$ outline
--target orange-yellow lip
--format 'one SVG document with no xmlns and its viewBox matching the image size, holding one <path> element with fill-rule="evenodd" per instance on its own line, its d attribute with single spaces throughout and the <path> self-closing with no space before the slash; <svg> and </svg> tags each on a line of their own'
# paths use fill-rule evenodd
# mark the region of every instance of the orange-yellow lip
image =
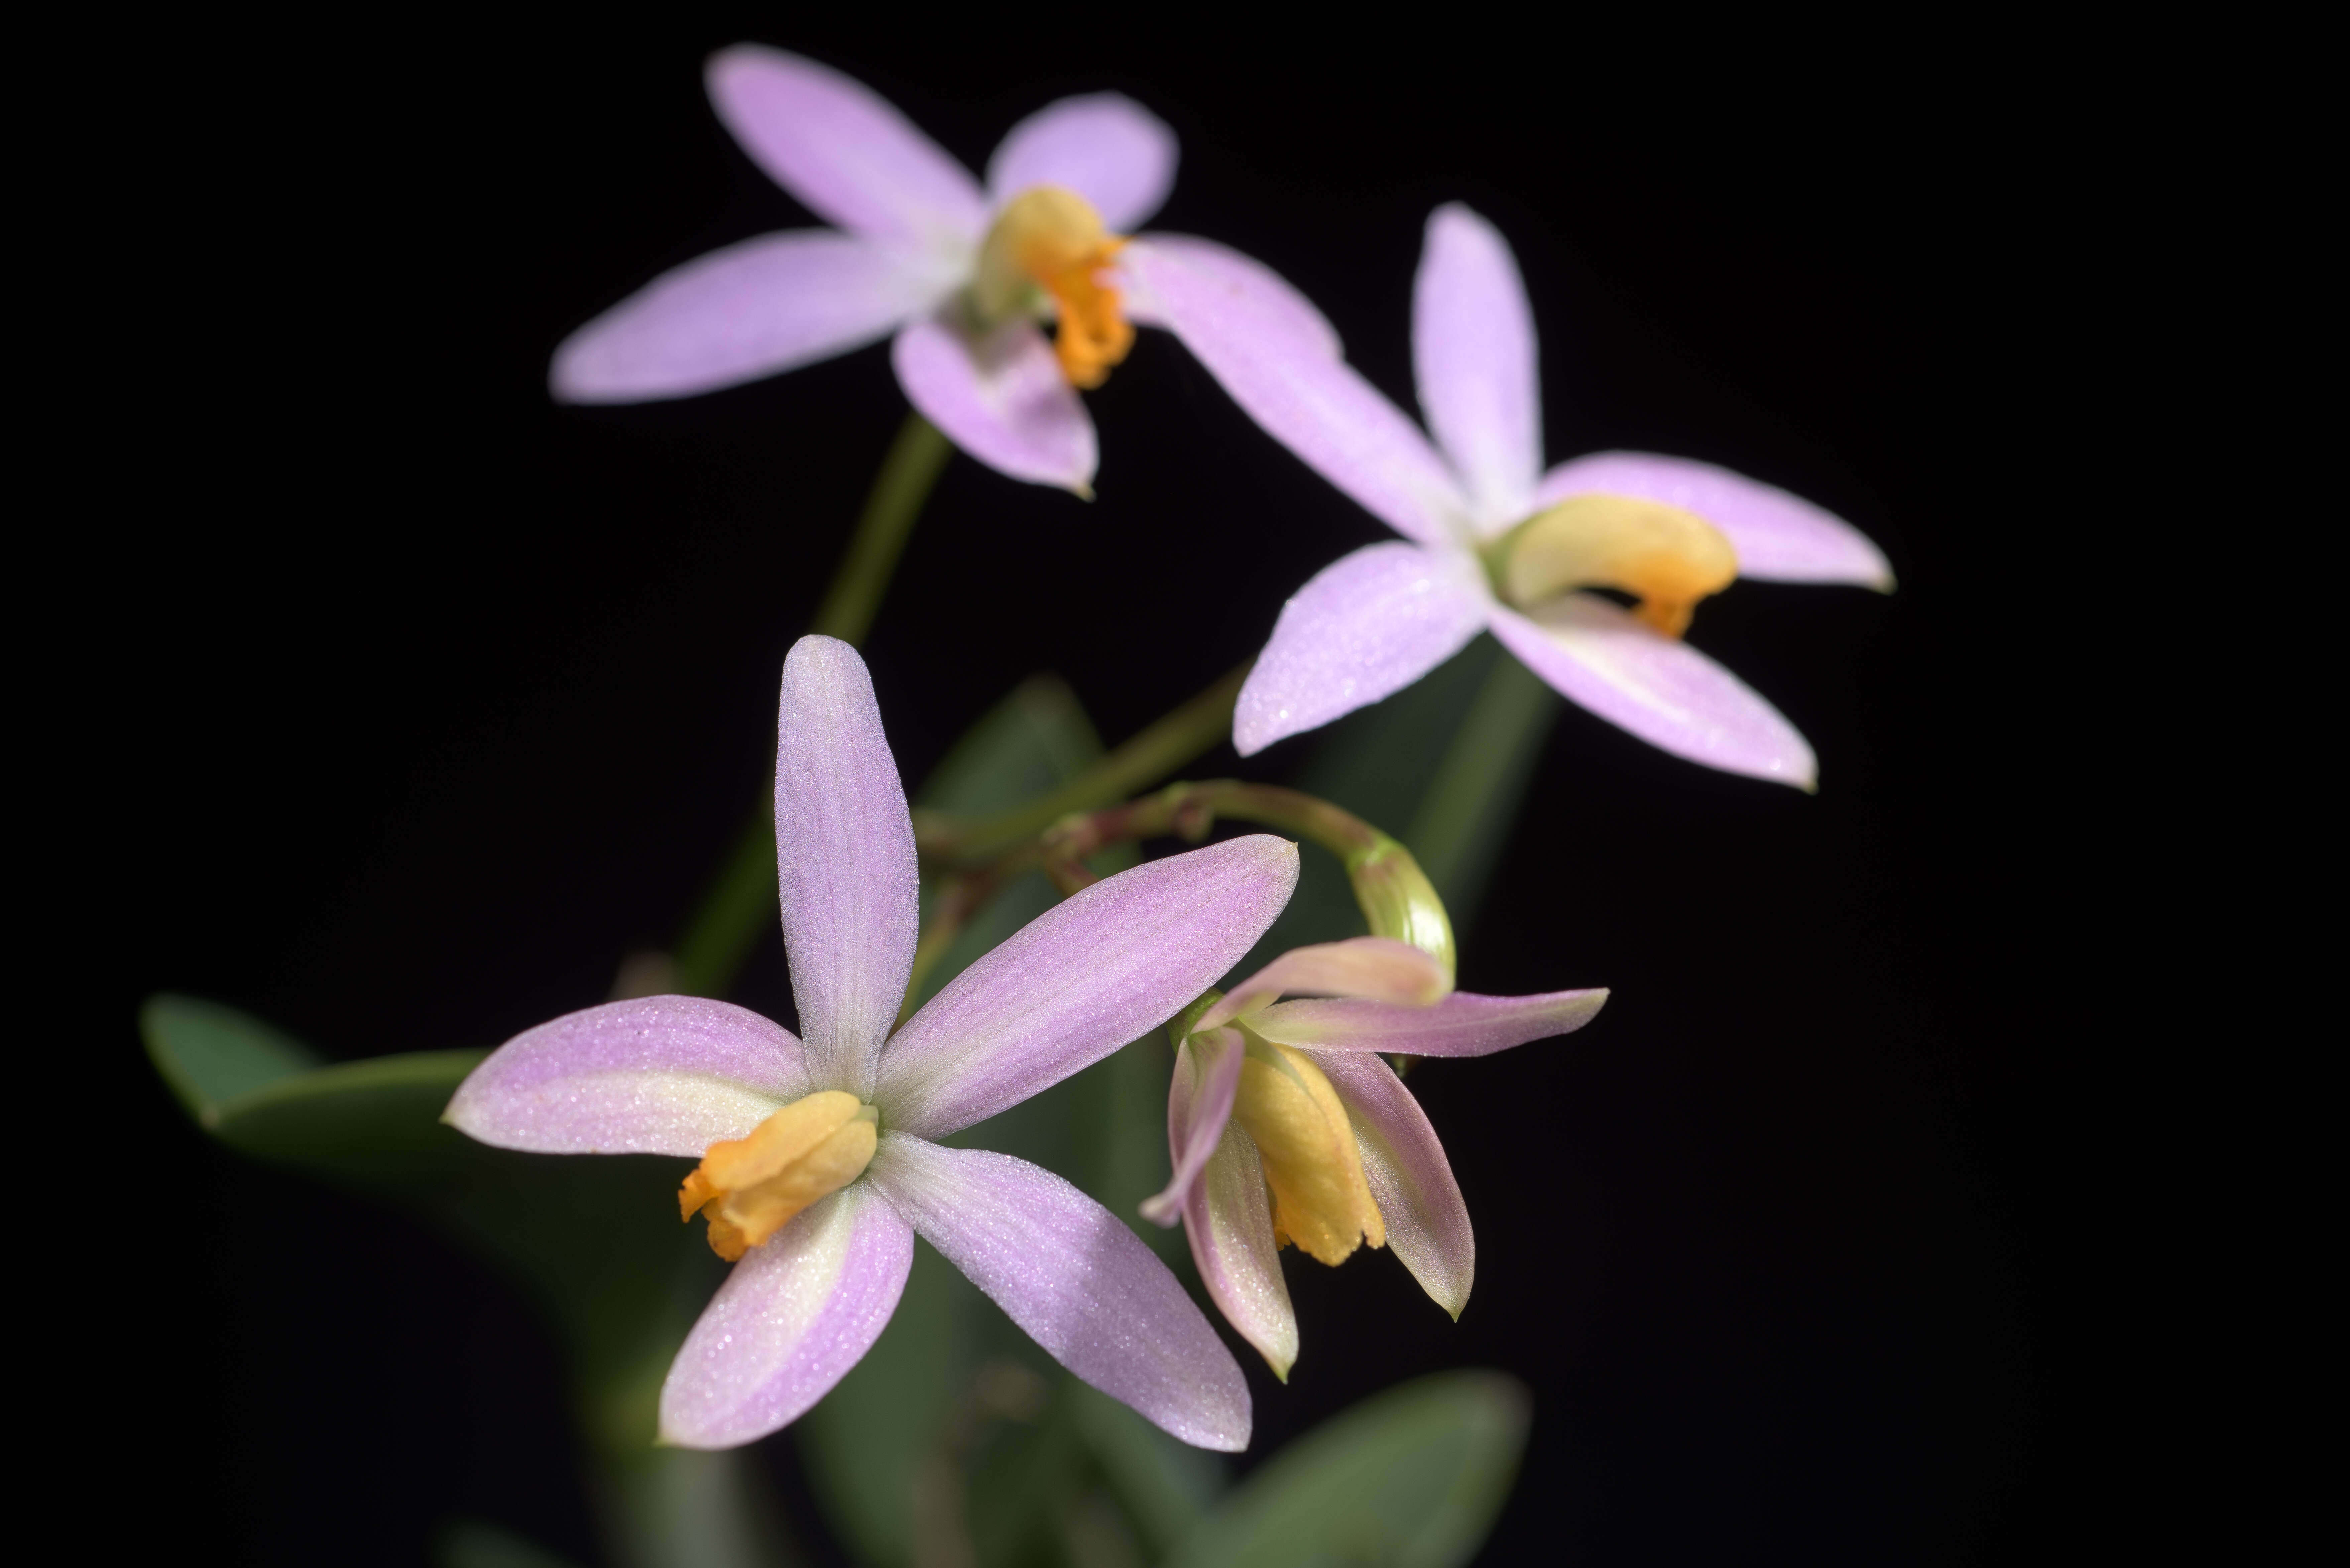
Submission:
<svg viewBox="0 0 2350 1568">
<path fill-rule="evenodd" d="M 972 302 L 983 324 L 1004 319 L 1035 302 L 1038 292 L 1050 300 L 1056 323 L 1055 348 L 1065 377 L 1076 388 L 1098 387 L 1130 350 L 1135 330 L 1121 314 L 1119 291 L 1100 282 L 1099 275 L 1126 241 L 1107 232 L 1099 213 L 1075 192 L 1043 185 L 1023 192 L 1005 206 L 983 240 Z"/>
<path fill-rule="evenodd" d="M 857 1179 L 870 1161 L 878 1143 L 878 1115 L 845 1091 L 822 1091 L 792 1103 L 764 1120 L 744 1138 L 715 1142 L 680 1189 L 681 1216 L 689 1221 L 698 1211 L 709 1219 L 709 1244 L 723 1259 L 737 1262 L 748 1249 L 764 1244 L 803 1210 Z"/>
<path fill-rule="evenodd" d="M 1611 494 L 1586 494 L 1558 504 L 1520 525 L 1506 540 L 1499 584 L 1506 598 L 1523 607 L 1578 587 L 1607 587 L 1631 594 L 1639 601 L 1634 614 L 1663 635 L 1678 638 L 1687 630 L 1698 601 L 1728 587 L 1738 574 L 1735 548 L 1716 527 L 1693 513 L 1660 503 Z"/>
</svg>

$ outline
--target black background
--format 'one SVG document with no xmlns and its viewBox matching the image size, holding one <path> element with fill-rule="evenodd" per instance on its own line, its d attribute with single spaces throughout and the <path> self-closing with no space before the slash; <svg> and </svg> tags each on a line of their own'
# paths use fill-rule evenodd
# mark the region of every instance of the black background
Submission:
<svg viewBox="0 0 2350 1568">
<path fill-rule="evenodd" d="M 1483 1240 L 1476 1299 L 1451 1325 L 1385 1256 L 1294 1273 L 1307 1351 L 1287 1389 L 1257 1380 L 1258 1456 L 1378 1386 L 1439 1366 L 1502 1366 L 1536 1390 L 1528 1466 L 1484 1562 L 1887 1562 L 2003 1556 L 2043 1498 L 2047 1395 L 2027 1189 L 2048 900 L 2026 893 L 2054 765 L 2027 701 L 2012 536 L 2066 525 L 2045 454 L 2066 375 L 2071 174 L 2027 81 L 1940 35 L 1547 36 L 1365 37 L 1308 45 L 1164 17 L 1121 26 L 1065 12 L 962 35 L 763 11 L 730 19 L 494 30 L 389 19 L 128 44 L 115 56 L 95 279 L 114 304 L 68 391 L 105 435 L 77 460 L 67 515 L 119 594 L 86 637 L 128 655 L 72 767 L 133 784 L 106 831 L 124 850 L 95 1006 L 138 1189 L 162 1204 L 110 1294 L 130 1314 L 136 1459 L 155 1502 L 136 1518 L 251 1562 L 415 1562 L 450 1515 L 497 1518 L 587 1560 L 594 1551 L 548 1350 L 504 1287 L 421 1229 L 225 1158 L 189 1128 L 138 1057 L 136 1003 L 165 987 L 247 1006 L 339 1055 L 484 1044 L 604 995 L 623 950 L 667 940 L 765 779 L 776 669 L 813 607 L 902 403 L 879 349 L 713 398 L 629 410 L 559 410 L 543 395 L 546 356 L 564 333 L 656 273 L 722 242 L 808 220 L 733 147 L 701 97 L 706 52 L 747 36 L 814 54 L 870 82 L 975 169 L 1011 122 L 1063 92 L 1121 88 L 1174 124 L 1184 164 L 1159 228 L 1212 235 L 1266 259 L 1323 305 L 1365 372 L 1409 408 L 1409 288 L 1429 210 L 1465 199 L 1514 244 L 1542 331 L 1550 454 L 1621 445 L 1721 461 L 1831 506 L 1887 547 L 1900 593 L 1743 585 L 1701 609 L 1693 637 L 1782 706 L 1822 755 L 1818 797 L 1700 771 L 1568 711 L 1462 963 L 1462 984 L 1492 992 L 1607 983 L 1616 1001 L 1584 1034 L 1414 1078 L 1453 1156 Z M 1043 668 L 1066 676 L 1113 742 L 1258 647 L 1288 591 L 1380 527 L 1257 432 L 1172 342 L 1151 334 L 1091 402 L 1104 452 L 1093 505 L 953 460 L 867 648 L 893 742 L 910 781 L 1014 680 Z M 779 951 L 765 954 L 738 999 L 789 1017 Z M 1274 778 L 1301 753 L 1293 742 L 1252 764 Z"/>
</svg>

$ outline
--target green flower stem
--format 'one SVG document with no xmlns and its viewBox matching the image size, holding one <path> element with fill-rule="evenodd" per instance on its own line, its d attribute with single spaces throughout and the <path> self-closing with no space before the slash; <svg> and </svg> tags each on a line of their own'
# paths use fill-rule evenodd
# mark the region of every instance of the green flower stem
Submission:
<svg viewBox="0 0 2350 1568">
<path fill-rule="evenodd" d="M 910 411 L 881 462 L 850 540 L 812 623 L 810 630 L 860 646 L 868 632 L 909 537 L 951 450 L 945 437 L 918 413 Z M 772 813 L 763 802 L 742 830 L 674 945 L 675 987 L 684 994 L 723 996 L 760 939 L 774 929 L 776 891 Z"/>
<path fill-rule="evenodd" d="M 1473 698 L 1403 836 L 1414 847 L 1420 866 L 1448 908 L 1470 911 L 1471 919 L 1518 815 L 1562 701 L 1555 691 L 1516 659 L 1505 654 L 1494 660 Z"/>
<path fill-rule="evenodd" d="M 918 809 L 913 813 L 917 844 L 927 859 L 956 868 L 975 868 L 1018 851 L 1024 844 L 1070 814 L 1097 809 L 1149 785 L 1207 753 L 1229 736 L 1233 705 L 1251 665 L 1243 663 L 1118 746 L 1066 785 L 1013 810 L 975 821 L 961 821 L 941 813 Z"/>
<path fill-rule="evenodd" d="M 917 412 L 910 411 L 882 462 L 847 547 L 809 629 L 861 647 L 917 520 L 951 452 L 947 439 Z"/>
<path fill-rule="evenodd" d="M 976 867 L 948 872 L 918 946 L 906 1006 L 910 1007 L 930 966 L 947 950 L 967 919 L 1003 885 L 1031 867 L 1041 867 L 1066 897 L 1097 880 L 1086 859 L 1114 845 L 1170 836 L 1199 843 L 1220 816 L 1258 823 L 1315 843 L 1341 860 L 1371 932 L 1411 942 L 1441 961 L 1450 979 L 1457 958 L 1453 936 L 1442 902 L 1410 852 L 1390 836 L 1328 802 L 1295 790 L 1229 780 L 1180 783 L 1117 806 L 1064 815 L 1042 832 L 1013 844 Z"/>
</svg>

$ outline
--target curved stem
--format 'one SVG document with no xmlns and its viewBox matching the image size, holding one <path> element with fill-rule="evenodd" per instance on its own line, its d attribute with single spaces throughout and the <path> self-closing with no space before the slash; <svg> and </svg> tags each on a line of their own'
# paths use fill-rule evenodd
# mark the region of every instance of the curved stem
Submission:
<svg viewBox="0 0 2350 1568">
<path fill-rule="evenodd" d="M 917 412 L 910 411 L 886 452 L 845 551 L 811 625 L 810 630 L 860 646 L 870 628 L 910 533 L 952 450 L 946 438 Z M 763 934 L 775 929 L 777 880 L 771 811 L 763 801 L 736 838 L 674 944 L 675 989 L 690 995 L 722 996 Z"/>
</svg>

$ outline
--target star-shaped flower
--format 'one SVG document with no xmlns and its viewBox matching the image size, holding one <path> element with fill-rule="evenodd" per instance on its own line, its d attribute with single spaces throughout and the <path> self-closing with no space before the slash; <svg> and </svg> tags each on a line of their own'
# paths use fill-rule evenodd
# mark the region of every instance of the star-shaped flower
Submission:
<svg viewBox="0 0 2350 1568">
<path fill-rule="evenodd" d="M 699 1158 L 680 1195 L 682 1212 L 707 1216 L 711 1245 L 737 1264 L 679 1352 L 660 1399 L 663 1440 L 697 1449 L 735 1446 L 775 1430 L 803 1414 L 863 1356 L 895 1309 L 920 1233 L 1070 1370 L 1189 1443 L 1236 1451 L 1250 1436 L 1250 1401 L 1239 1367 L 1171 1273 L 1124 1223 L 1061 1179 L 1018 1158 L 937 1142 L 1051 1085 L 1170 1018 L 1249 950 L 1285 904 L 1298 874 L 1295 846 L 1265 835 L 1243 837 L 1139 867 L 1087 888 L 1049 910 L 955 978 L 893 1034 L 918 937 L 916 852 L 909 813 L 865 667 L 847 643 L 809 636 L 786 659 L 780 710 L 775 806 L 784 932 L 804 1039 L 739 1006 L 677 995 L 611 1003 L 566 1016 L 521 1034 L 492 1054 L 458 1089 L 445 1119 L 485 1144 L 550 1153 L 658 1153 Z"/>
<path fill-rule="evenodd" d="M 1326 567 L 1288 601 L 1238 701 L 1233 740 L 1243 755 L 1388 696 L 1433 669 L 1485 628 L 1564 696 L 1666 751 L 1724 770 L 1812 787 L 1815 763 L 1806 742 L 1765 700 L 1680 638 L 1697 601 L 1736 578 L 1892 587 L 1884 556 L 1851 525 L 1794 494 L 1703 462 L 1646 453 L 1597 453 L 1543 471 L 1536 337 L 1521 276 L 1505 240 L 1479 215 L 1456 203 L 1433 213 L 1414 292 L 1413 348 L 1419 397 L 1432 439 L 1347 365 L 1313 306 L 1261 266 L 1198 268 L 1194 250 L 1137 246 L 1118 259 L 1135 317 L 1171 328 L 1261 426 L 1408 540 L 1368 545 Z M 1637 601 L 1628 610 L 1591 589 L 1621 592 Z"/>
<path fill-rule="evenodd" d="M 1129 231 L 1159 208 L 1172 183 L 1179 153 L 1172 130 L 1139 105 L 1114 92 L 1063 99 L 1016 124 L 991 157 L 984 186 L 883 98 L 833 68 L 785 51 L 743 44 L 719 52 L 706 68 L 707 88 L 719 117 L 753 161 L 812 212 L 837 227 L 773 232 L 724 247 L 672 269 L 577 330 L 557 348 L 549 379 L 556 398 L 574 402 L 629 402 L 688 396 L 754 380 L 894 337 L 893 365 L 910 402 L 966 452 L 1012 477 L 1088 493 L 1097 464 L 1097 435 L 1076 389 L 1097 386 L 1127 354 L 1134 333 L 1103 270 Z M 1050 341 L 1039 324 L 1057 322 Z"/>
</svg>

